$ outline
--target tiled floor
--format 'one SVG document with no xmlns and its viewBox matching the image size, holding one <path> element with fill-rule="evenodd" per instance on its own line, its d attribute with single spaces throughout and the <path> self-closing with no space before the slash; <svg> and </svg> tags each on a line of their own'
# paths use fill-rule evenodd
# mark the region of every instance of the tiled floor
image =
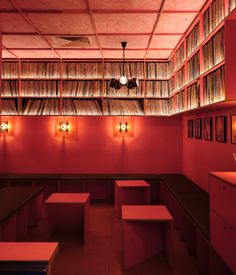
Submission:
<svg viewBox="0 0 236 275">
<path fill-rule="evenodd" d="M 121 221 L 117 219 L 113 207 L 109 205 L 92 205 L 90 213 L 90 237 L 87 244 L 83 245 L 79 237 L 74 235 L 66 236 L 60 236 L 60 245 L 59 252 L 53 264 L 52 275 L 155 275 L 172 275 L 195 275 L 199 274 L 197 271 L 196 262 L 194 258 L 187 255 L 185 244 L 180 240 L 177 231 L 174 232 L 174 255 L 172 267 L 169 266 L 164 256 L 160 255 L 152 258 L 145 262 L 127 270 L 126 271 L 122 270 L 122 263 L 121 259 L 122 253 L 121 249 L 122 227 Z M 39 232 L 35 230 L 31 236 L 31 240 L 40 240 L 41 238 Z"/>
</svg>

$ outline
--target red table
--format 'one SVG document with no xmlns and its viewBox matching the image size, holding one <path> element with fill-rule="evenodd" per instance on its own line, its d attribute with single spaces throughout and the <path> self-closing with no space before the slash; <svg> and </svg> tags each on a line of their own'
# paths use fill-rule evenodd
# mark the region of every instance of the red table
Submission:
<svg viewBox="0 0 236 275">
<path fill-rule="evenodd" d="M 150 203 L 150 187 L 148 183 L 146 181 L 142 180 L 117 180 L 119 181 L 115 181 L 115 210 L 119 218 L 121 218 L 121 206 L 124 205 L 145 205 Z"/>
<path fill-rule="evenodd" d="M 86 193 L 53 193 L 44 203 L 44 234 L 46 239 L 49 239 L 53 231 L 67 232 L 76 231 L 82 231 L 84 244 L 86 241 L 88 236 L 89 224 L 89 214 L 90 194 Z"/>
<path fill-rule="evenodd" d="M 171 248 L 172 240 L 172 225 L 173 219 L 165 206 L 159 205 L 149 205 L 147 206 L 122 206 L 123 234 L 123 266 L 125 269 L 133 266 L 140 263 L 149 258 L 162 252 L 163 251 L 166 255 L 168 260 L 170 261 Z"/>
<path fill-rule="evenodd" d="M 35 271 L 42 270 L 43 273 L 49 275 L 51 269 L 51 265 L 57 253 L 58 249 L 58 243 L 54 243 L 26 242 L 0 242 L 0 272 L 2 275 L 4 271 L 12 271 L 14 274 L 20 271 L 22 272 L 31 271 Z"/>
</svg>

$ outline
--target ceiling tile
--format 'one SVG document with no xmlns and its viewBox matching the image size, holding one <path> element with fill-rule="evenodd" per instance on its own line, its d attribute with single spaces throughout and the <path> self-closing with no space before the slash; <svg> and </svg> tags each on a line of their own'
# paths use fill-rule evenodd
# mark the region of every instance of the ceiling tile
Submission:
<svg viewBox="0 0 236 275">
<path fill-rule="evenodd" d="M 58 51 L 62 57 L 62 58 L 67 59 L 73 58 L 74 59 L 93 59 L 97 58 L 101 59 L 101 55 L 99 50 L 58 50 Z"/>
<path fill-rule="evenodd" d="M 168 59 L 172 52 L 172 50 L 149 50 L 147 56 L 147 58 L 154 59 Z"/>
<path fill-rule="evenodd" d="M 0 17 L 0 30 L 3 32 L 33 32 L 33 30 L 31 26 L 24 20 L 20 14 L 6 13 L 2 13 Z"/>
<path fill-rule="evenodd" d="M 175 47 L 179 41 L 182 37 L 181 35 L 154 35 L 152 38 L 150 45 L 150 48 L 175 48 Z"/>
<path fill-rule="evenodd" d="M 91 22 L 90 16 L 86 14 L 29 14 L 29 17 L 35 25 L 40 31 L 44 33 L 57 34 L 83 34 L 94 33 L 94 31 Z"/>
<path fill-rule="evenodd" d="M 92 8 L 92 9 L 111 10 L 123 10 L 121 9 L 130 10 L 159 10 L 161 5 L 162 0 L 154 0 L 156 1 L 150 0 L 102 0 L 90 0 L 90 4 Z"/>
<path fill-rule="evenodd" d="M 5 58 L 17 58 L 15 56 L 10 53 L 6 50 L 2 50 L 2 56 L 3 60 Z"/>
<path fill-rule="evenodd" d="M 0 9 L 13 9 L 13 7 L 9 0 L 1 0 L 0 3 Z"/>
<path fill-rule="evenodd" d="M 58 56 L 54 51 L 50 50 L 15 50 L 13 51 L 18 57 L 23 58 L 36 58 L 34 59 L 41 58 L 39 59 L 48 58 L 58 58 Z"/>
<path fill-rule="evenodd" d="M 140 36 L 134 35 L 128 36 L 130 35 L 126 35 L 118 36 L 120 35 L 109 36 L 105 36 L 99 35 L 99 39 L 102 47 L 105 48 L 120 48 L 122 51 L 121 41 L 127 41 L 127 49 L 130 48 L 147 48 L 148 43 L 149 39 L 149 36 L 145 35 Z"/>
<path fill-rule="evenodd" d="M 49 46 L 40 36 L 36 35 L 3 35 L 3 44 L 8 48 L 48 48 Z"/>
<path fill-rule="evenodd" d="M 163 13 L 165 14 L 161 14 L 156 28 L 155 33 L 184 33 L 190 25 L 194 19 L 196 17 L 197 13 Z"/>
<path fill-rule="evenodd" d="M 146 52 L 145 50 L 128 50 L 130 51 L 126 51 L 125 54 L 126 59 L 143 59 Z M 103 50 L 104 58 L 109 59 L 121 59 L 122 57 L 122 53 L 120 51 L 116 50 Z"/>
<path fill-rule="evenodd" d="M 163 10 L 168 10 L 175 11 L 173 10 L 184 11 L 200 11 L 200 10 L 202 7 L 207 1 L 207 0 L 170 0 L 165 0 L 163 8 Z"/>
<path fill-rule="evenodd" d="M 23 9 L 37 9 L 41 10 L 50 9 L 58 10 L 65 9 L 85 9 L 87 8 L 86 4 L 84 0 L 67 0 L 65 1 L 57 0 L 17 0 L 18 5 Z"/>
<path fill-rule="evenodd" d="M 104 14 L 94 14 L 95 22 L 97 29 L 98 33 L 151 33 L 156 19 L 157 18 L 157 14 L 130 14 L 124 13 L 122 14 L 106 14 L 104 17 Z"/>
</svg>

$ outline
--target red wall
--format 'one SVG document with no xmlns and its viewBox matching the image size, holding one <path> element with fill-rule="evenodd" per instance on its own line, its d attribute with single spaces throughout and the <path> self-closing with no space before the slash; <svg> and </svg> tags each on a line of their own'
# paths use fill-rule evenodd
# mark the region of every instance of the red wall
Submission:
<svg viewBox="0 0 236 275">
<path fill-rule="evenodd" d="M 236 164 L 233 157 L 232 153 L 236 151 L 236 145 L 231 144 L 230 135 L 230 115 L 236 113 L 235 109 L 226 110 L 209 112 L 197 115 L 186 115 L 183 119 L 183 173 L 193 181 L 203 188 L 208 191 L 208 183 L 209 185 L 208 176 L 210 171 L 236 171 Z M 213 117 L 213 141 L 205 141 L 204 139 L 200 140 L 194 138 L 192 139 L 187 137 L 187 120 L 190 119 L 203 118 L 207 117 Z M 227 143 L 220 143 L 215 141 L 215 115 L 227 115 Z"/>
<path fill-rule="evenodd" d="M 133 118 L 134 132 L 134 137 L 114 137 L 113 132 L 113 126 L 114 118 L 110 117 L 72 117 L 69 119 L 72 126 L 71 133 L 65 137 L 55 135 L 55 124 L 58 118 L 54 117 L 11 117 L 9 120 L 12 125 L 12 129 L 8 135 L 4 136 L 0 135 L 0 173 L 113 173 L 170 173 L 181 172 L 182 168 L 182 140 L 181 119 L 173 118 L 165 118 L 137 117 Z"/>
</svg>

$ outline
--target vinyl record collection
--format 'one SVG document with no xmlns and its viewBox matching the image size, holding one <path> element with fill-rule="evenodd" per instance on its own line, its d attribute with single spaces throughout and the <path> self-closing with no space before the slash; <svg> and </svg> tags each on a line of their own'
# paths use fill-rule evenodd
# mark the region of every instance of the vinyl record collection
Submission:
<svg viewBox="0 0 236 275">
<path fill-rule="evenodd" d="M 19 74 L 19 62 L 2 62 L 2 79 L 9 78 L 11 79 L 18 78 Z"/>
<path fill-rule="evenodd" d="M 21 78 L 60 78 L 60 63 L 58 62 L 22 62 L 21 65 Z"/>
<path fill-rule="evenodd" d="M 40 81 L 42 80 L 37 81 L 29 80 L 22 80 L 21 83 L 21 96 L 24 97 L 58 97 L 59 95 L 59 81 L 54 80 L 50 80 L 44 81 L 46 80 Z"/>
<path fill-rule="evenodd" d="M 146 97 L 169 97 L 170 95 L 169 81 L 165 80 L 167 81 L 146 81 Z"/>
<path fill-rule="evenodd" d="M 185 59 L 185 54 L 184 45 L 184 41 L 176 52 L 176 68 L 179 68 L 183 63 Z"/>
<path fill-rule="evenodd" d="M 183 66 L 176 74 L 175 90 L 178 90 L 182 88 L 185 84 L 185 67 Z"/>
<path fill-rule="evenodd" d="M 0 114 L 3 115 L 16 115 L 18 114 L 17 109 L 17 105 L 15 100 L 13 99 L 2 99 L 1 102 L 1 107 Z"/>
<path fill-rule="evenodd" d="M 5 96 L 11 97 L 18 96 L 18 81 L 16 80 L 3 80 L 2 83 L 2 94 L 3 98 L 4 96 L 7 97 Z"/>
<path fill-rule="evenodd" d="M 216 102 L 221 101 L 225 99 L 225 70 L 224 66 L 214 71 L 205 77 L 204 78 L 204 105 L 209 104 Z"/>
<path fill-rule="evenodd" d="M 197 48 L 200 42 L 200 27 L 199 22 L 198 22 L 193 29 L 189 35 L 187 36 L 186 41 L 186 47 L 187 57 Z"/>
<path fill-rule="evenodd" d="M 121 100 L 113 99 L 109 99 L 104 101 L 104 115 L 135 115 L 139 116 L 144 114 L 141 106 L 139 101 L 137 100 Z"/>
<path fill-rule="evenodd" d="M 167 116 L 171 114 L 173 109 L 173 99 L 171 98 L 172 99 L 168 99 L 152 100 L 153 99 L 147 100 L 146 99 L 144 107 L 145 111 L 146 116 L 147 115 L 154 116 L 161 115 L 165 115 Z"/>
<path fill-rule="evenodd" d="M 225 1 L 223 0 L 214 0 L 211 4 L 210 6 L 204 14 L 203 18 L 204 30 L 204 36 L 207 37 L 219 24 L 224 18 L 225 16 Z"/>
<path fill-rule="evenodd" d="M 184 90 L 180 92 L 176 95 L 176 104 L 177 112 L 182 112 L 186 110 L 185 105 L 185 90 Z"/>
<path fill-rule="evenodd" d="M 131 77 L 145 78 L 144 77 L 144 62 L 125 62 L 124 69 L 124 75 L 130 78 Z M 104 67 L 104 77 L 107 78 L 119 78 L 122 74 L 123 76 L 123 63 L 121 62 L 105 62 Z"/>
<path fill-rule="evenodd" d="M 188 82 L 190 82 L 196 79 L 200 76 L 200 52 L 198 51 L 190 60 L 187 65 L 188 71 Z"/>
<path fill-rule="evenodd" d="M 187 109 L 190 110 L 195 108 L 200 107 L 200 90 L 199 81 L 198 81 L 187 88 Z"/>
<path fill-rule="evenodd" d="M 102 63 L 88 62 L 64 62 L 62 65 L 62 77 L 65 78 L 102 78 Z"/>
<path fill-rule="evenodd" d="M 229 0 L 229 11 L 231 12 L 236 6 L 236 0 Z"/>
<path fill-rule="evenodd" d="M 224 60 L 225 56 L 224 36 L 224 28 L 223 28 L 217 32 L 210 40 L 210 41 L 203 46 L 203 53 L 204 67 L 204 71 L 211 69 L 211 68 L 219 63 Z"/>
<path fill-rule="evenodd" d="M 64 80 L 62 83 L 62 96 L 69 97 L 101 97 L 102 95 L 102 81 L 91 80 L 83 81 L 85 80 L 76 81 L 78 80 L 68 81 L 70 80 L 66 81 Z"/>
<path fill-rule="evenodd" d="M 150 62 L 146 63 L 146 78 L 155 78 L 168 79 L 171 73 L 171 70 L 168 62 Z"/>
</svg>

